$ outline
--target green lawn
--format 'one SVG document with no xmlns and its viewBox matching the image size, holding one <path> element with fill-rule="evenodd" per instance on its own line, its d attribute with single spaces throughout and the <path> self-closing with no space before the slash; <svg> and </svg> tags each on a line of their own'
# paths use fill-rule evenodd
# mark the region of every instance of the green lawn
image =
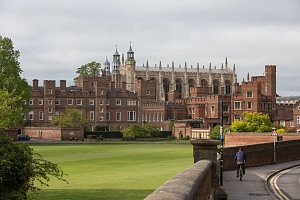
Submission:
<svg viewBox="0 0 300 200">
<path fill-rule="evenodd" d="M 144 198 L 162 184 L 170 178 L 193 164 L 192 144 L 79 144 L 77 145 L 65 144 L 63 145 L 32 145 L 33 149 L 41 154 L 46 159 L 59 164 L 68 175 L 67 179 L 70 184 L 52 179 L 49 187 L 45 187 L 39 194 L 34 196 L 37 199 L 53 199 L 57 200 L 76 199 L 99 199 L 103 200 L 120 199 L 126 199 L 131 200 Z"/>
</svg>

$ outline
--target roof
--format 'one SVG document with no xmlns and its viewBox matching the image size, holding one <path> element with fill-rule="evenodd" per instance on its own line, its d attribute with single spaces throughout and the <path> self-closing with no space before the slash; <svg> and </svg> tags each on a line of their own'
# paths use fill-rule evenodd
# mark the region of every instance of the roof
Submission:
<svg viewBox="0 0 300 200">
<path fill-rule="evenodd" d="M 231 73 L 234 72 L 230 69 L 216 69 L 212 68 L 211 71 L 213 73 Z M 136 71 L 145 71 L 147 70 L 146 66 L 136 66 Z M 202 73 L 209 73 L 210 70 L 206 68 L 199 68 L 199 72 Z M 172 72 L 172 67 L 162 67 L 162 71 L 167 72 Z M 195 67 L 193 68 L 186 68 L 187 70 L 187 72 L 192 72 L 197 73 L 197 68 Z M 149 71 L 158 71 L 161 69 L 158 67 L 153 67 L 149 66 Z M 177 72 L 185 72 L 185 68 L 184 67 L 182 68 L 174 68 L 174 71 Z"/>
</svg>

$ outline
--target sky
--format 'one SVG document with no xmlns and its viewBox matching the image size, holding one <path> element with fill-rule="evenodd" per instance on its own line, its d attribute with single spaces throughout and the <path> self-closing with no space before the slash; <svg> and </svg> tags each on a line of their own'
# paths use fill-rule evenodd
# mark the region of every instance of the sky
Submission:
<svg viewBox="0 0 300 200">
<path fill-rule="evenodd" d="M 42 86 L 43 80 L 57 80 L 57 87 L 60 80 L 67 80 L 68 85 L 73 84 L 73 79 L 76 75 L 76 69 L 82 65 L 93 61 L 100 62 L 103 66 L 106 56 L 110 62 L 117 46 L 119 54 L 128 52 L 130 41 L 135 54 L 136 63 L 140 66 L 149 61 L 149 65 L 153 66 L 161 61 L 164 66 L 174 61 L 176 67 L 187 62 L 188 66 L 199 64 L 208 68 L 210 62 L 219 69 L 227 56 L 230 69 L 235 63 L 238 83 L 247 78 L 248 72 L 251 76 L 264 75 L 264 65 L 277 65 L 277 93 L 281 96 L 300 96 L 300 0 L 185 0 L 86 0 L 0 0 L 0 36 L 13 39 L 15 49 L 19 50 L 21 54 L 19 60 L 23 71 L 22 75 L 31 85 L 33 79 L 39 79 Z"/>
</svg>

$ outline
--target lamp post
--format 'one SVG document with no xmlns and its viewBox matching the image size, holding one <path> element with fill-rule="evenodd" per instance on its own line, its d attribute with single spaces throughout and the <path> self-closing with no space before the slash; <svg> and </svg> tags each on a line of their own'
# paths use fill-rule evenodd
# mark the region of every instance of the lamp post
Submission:
<svg viewBox="0 0 300 200">
<path fill-rule="evenodd" d="M 221 144 L 220 155 L 221 156 L 220 161 L 220 185 L 223 186 L 223 101 L 220 101 L 220 120 L 221 124 L 220 129 L 220 140 Z"/>
<path fill-rule="evenodd" d="M 276 129 L 274 126 L 272 129 L 272 136 L 274 137 L 273 148 L 273 159 L 275 165 L 276 162 L 276 140 L 277 134 Z"/>
</svg>

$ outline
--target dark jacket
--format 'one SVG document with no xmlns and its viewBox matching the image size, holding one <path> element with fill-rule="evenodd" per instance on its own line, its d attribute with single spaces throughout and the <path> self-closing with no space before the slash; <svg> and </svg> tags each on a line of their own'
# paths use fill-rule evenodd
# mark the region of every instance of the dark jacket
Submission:
<svg viewBox="0 0 300 200">
<path fill-rule="evenodd" d="M 244 163 L 245 162 L 247 158 L 246 159 L 246 154 L 242 151 L 238 151 L 235 156 L 234 160 L 237 162 L 241 162 Z"/>
</svg>

